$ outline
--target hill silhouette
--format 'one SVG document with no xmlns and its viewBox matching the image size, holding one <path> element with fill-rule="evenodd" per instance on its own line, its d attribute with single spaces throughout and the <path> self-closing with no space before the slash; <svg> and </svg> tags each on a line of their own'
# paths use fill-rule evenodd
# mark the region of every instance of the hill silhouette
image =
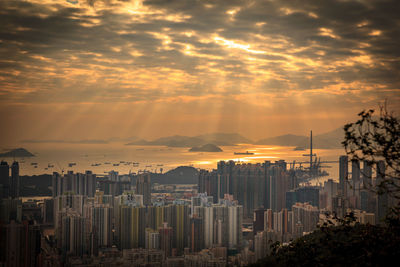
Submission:
<svg viewBox="0 0 400 267">
<path fill-rule="evenodd" d="M 4 153 L 0 153 L 0 157 L 34 157 L 35 155 L 26 150 L 27 149 L 21 148 L 17 148 Z"/>
<path fill-rule="evenodd" d="M 213 144 L 205 144 L 205 145 L 197 147 L 192 147 L 190 150 L 189 148 L 189 152 L 222 152 L 223 150 L 217 146 Z"/>
</svg>

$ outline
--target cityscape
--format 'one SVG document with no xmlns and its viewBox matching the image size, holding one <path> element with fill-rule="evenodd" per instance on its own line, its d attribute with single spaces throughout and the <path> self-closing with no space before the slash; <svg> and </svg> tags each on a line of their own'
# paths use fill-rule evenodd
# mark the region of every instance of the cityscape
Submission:
<svg viewBox="0 0 400 267">
<path fill-rule="evenodd" d="M 0 267 L 103 267 L 114 266 L 153 267 L 368 266 L 385 266 L 400 259 L 400 6 L 396 0 L 39 0 L 0 0 Z"/>
<path fill-rule="evenodd" d="M 395 205 L 395 200 L 386 194 L 377 195 L 369 190 L 383 178 L 379 175 L 385 171 L 385 161 L 379 161 L 375 167 L 369 162 L 350 161 L 348 156 L 339 156 L 339 179 L 329 179 L 316 187 L 303 182 L 304 177 L 299 175 L 300 171 L 313 175 L 310 168 L 303 170 L 282 160 L 257 163 L 244 163 L 232 161 L 220 161 L 214 170 L 198 170 L 198 184 L 159 184 L 151 182 L 151 172 L 137 174 L 121 175 L 115 171 L 99 176 L 89 170 L 84 173 L 75 173 L 71 171 L 64 173 L 53 172 L 51 179 L 51 196 L 40 198 L 20 198 L 19 161 L 13 161 L 10 167 L 6 161 L 0 163 L 1 221 L 1 262 L 8 266 L 246 266 L 268 255 L 271 251 L 271 244 L 279 242 L 284 244 L 314 231 L 331 215 L 342 219 L 350 209 L 355 215 L 356 221 L 362 224 L 382 224 L 390 206 Z"/>
</svg>

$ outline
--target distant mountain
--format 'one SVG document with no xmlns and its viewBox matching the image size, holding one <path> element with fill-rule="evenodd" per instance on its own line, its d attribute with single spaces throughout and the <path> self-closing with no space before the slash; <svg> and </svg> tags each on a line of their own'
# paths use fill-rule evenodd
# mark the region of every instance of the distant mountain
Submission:
<svg viewBox="0 0 400 267">
<path fill-rule="evenodd" d="M 189 148 L 189 152 L 222 152 L 223 150 L 217 146 L 213 144 L 205 144 L 205 145 L 197 147 L 192 147 L 190 150 Z"/>
<path fill-rule="evenodd" d="M 207 134 L 195 136 L 194 137 L 184 136 L 177 135 L 173 136 L 159 138 L 155 140 L 150 141 L 144 140 L 139 140 L 128 143 L 125 145 L 152 145 L 174 147 L 196 147 L 201 146 L 212 143 L 218 146 L 232 146 L 241 143 L 251 143 L 250 140 L 238 134 L 234 133 L 214 133 L 210 134 Z"/>
<path fill-rule="evenodd" d="M 240 144 L 250 144 L 254 142 L 241 135 L 236 133 L 212 133 L 210 134 L 199 135 L 195 137 L 202 139 L 206 141 L 209 141 L 209 143 L 214 143 L 218 145 L 224 145 L 221 143 Z"/>
<path fill-rule="evenodd" d="M 34 157 L 34 155 L 25 149 L 23 148 L 18 148 L 4 153 L 0 153 L 0 157 Z"/>
<path fill-rule="evenodd" d="M 24 140 L 21 142 L 28 143 L 57 143 L 76 144 L 105 144 L 109 143 L 107 140 L 95 139 L 75 140 L 51 140 L 53 139 L 47 140 L 39 140 L 27 139 L 29 140 Z"/>
<path fill-rule="evenodd" d="M 204 144 L 204 140 L 195 137 L 191 137 L 175 135 L 176 136 L 165 137 L 159 138 L 155 140 L 151 141 L 144 140 L 140 140 L 129 143 L 125 145 L 150 145 L 174 147 L 189 147 L 202 145 Z"/>
<path fill-rule="evenodd" d="M 283 135 L 264 139 L 257 141 L 256 144 L 263 145 L 269 145 L 288 146 L 302 146 L 304 147 L 306 143 L 309 139 L 309 137 L 290 134 L 285 134 L 287 135 Z"/>
<path fill-rule="evenodd" d="M 322 148 L 323 147 L 342 148 L 343 147 L 341 143 L 344 140 L 345 134 L 343 127 L 341 127 L 332 131 L 322 134 L 316 136 L 315 138 L 315 142 L 318 148 L 319 144 Z"/>
<path fill-rule="evenodd" d="M 296 135 L 289 134 L 268 138 L 262 139 L 256 142 L 256 144 L 263 145 L 293 146 L 298 147 L 305 148 L 309 148 L 310 144 L 310 136 L 302 136 Z M 344 140 L 344 132 L 343 128 L 338 128 L 334 130 L 326 133 L 313 136 L 313 147 L 321 149 L 337 149 L 342 148 L 341 142 Z"/>
</svg>

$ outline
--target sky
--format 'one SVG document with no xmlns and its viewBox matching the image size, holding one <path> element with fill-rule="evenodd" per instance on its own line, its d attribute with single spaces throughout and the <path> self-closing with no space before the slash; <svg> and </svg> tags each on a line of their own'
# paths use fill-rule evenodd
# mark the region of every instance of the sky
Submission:
<svg viewBox="0 0 400 267">
<path fill-rule="evenodd" d="M 226 0 L 216 1 L 155 0 L 141 1 L 115 0 L 79 0 L 59 1 L 45 0 L 13 1 L 2 0 L 0 4 L 0 145 L 14 144 L 26 139 L 42 140 L 49 139 L 70 140 L 120 138 L 135 136 L 148 139 L 171 135 L 194 135 L 215 132 L 237 132 L 249 138 L 257 139 L 286 133 L 307 134 L 311 129 L 317 133 L 327 132 L 355 120 L 360 110 L 374 108 L 386 100 L 388 109 L 398 114 L 400 107 L 400 8 L 398 1 L 370 0 L 274 0 L 266 1 Z"/>
</svg>

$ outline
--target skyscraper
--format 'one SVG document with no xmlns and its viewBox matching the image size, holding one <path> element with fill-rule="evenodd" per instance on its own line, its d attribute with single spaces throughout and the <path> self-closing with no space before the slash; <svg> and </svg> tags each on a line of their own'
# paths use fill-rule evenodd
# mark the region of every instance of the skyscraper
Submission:
<svg viewBox="0 0 400 267">
<path fill-rule="evenodd" d="M 240 205 L 236 205 L 234 206 L 229 206 L 228 209 L 229 224 L 228 231 L 228 243 L 229 249 L 240 249 L 242 241 L 242 229 L 243 211 L 243 207 Z"/>
<path fill-rule="evenodd" d="M 253 227 L 253 233 L 256 234 L 261 231 L 264 231 L 264 214 L 265 210 L 260 208 L 261 209 L 254 210 Z"/>
<path fill-rule="evenodd" d="M 160 246 L 161 250 L 163 250 L 164 254 L 164 259 L 172 255 L 173 241 L 173 229 L 170 227 L 167 226 L 169 225 L 165 222 L 162 227 L 159 228 Z"/>
<path fill-rule="evenodd" d="M 378 188 L 377 203 L 376 209 L 377 209 L 375 213 L 376 215 L 376 222 L 377 224 L 382 223 L 383 220 L 387 214 L 389 210 L 389 206 L 388 208 L 389 202 L 389 197 L 386 191 L 382 192 L 379 192 L 380 188 Z M 377 186 L 379 186 L 384 182 L 386 169 L 385 162 L 381 160 L 377 162 L 376 167 L 376 182 Z M 386 187 L 388 186 L 387 184 Z"/>
<path fill-rule="evenodd" d="M 365 160 L 363 163 L 363 169 L 362 174 L 364 186 L 365 188 L 369 188 L 371 186 L 372 182 L 372 163 L 369 162 Z"/>
<path fill-rule="evenodd" d="M 339 159 L 339 192 L 341 196 L 345 199 L 347 196 L 347 189 L 348 171 L 348 156 L 340 156 Z"/>
<path fill-rule="evenodd" d="M 159 231 L 154 230 L 150 228 L 146 228 L 146 234 L 145 245 L 146 249 L 160 249 L 160 235 Z"/>
<path fill-rule="evenodd" d="M 151 192 L 150 175 L 149 173 L 145 173 L 138 176 L 136 182 L 136 194 L 143 195 L 143 203 L 146 207 L 147 206 L 151 205 Z"/>
<path fill-rule="evenodd" d="M 19 170 L 19 166 L 18 162 L 14 161 L 11 167 L 11 175 L 10 196 L 13 198 L 18 198 L 19 196 L 19 187 L 20 183 Z"/>
<path fill-rule="evenodd" d="M 286 192 L 286 208 L 291 211 L 292 206 L 297 202 L 304 203 L 308 202 L 309 203 L 313 206 L 315 206 L 319 208 L 319 188 L 317 187 L 312 187 L 306 186 L 308 187 L 302 187 Z"/>
<path fill-rule="evenodd" d="M 134 206 L 128 205 L 119 205 L 119 211 L 118 230 L 120 245 L 120 249 L 126 249 L 142 247 L 143 249 L 145 246 L 145 207 Z"/>
<path fill-rule="evenodd" d="M 190 248 L 191 252 L 197 252 L 203 249 L 204 247 L 204 241 L 203 224 L 203 220 L 200 218 L 195 214 L 190 220 L 191 227 L 190 236 Z"/>
<path fill-rule="evenodd" d="M 9 195 L 10 185 L 9 166 L 7 162 L 3 161 L 1 161 L 0 166 L 0 198 L 8 198 Z"/>
<path fill-rule="evenodd" d="M 361 181 L 360 180 L 360 162 L 357 160 L 353 160 L 351 161 L 352 163 L 352 177 L 353 183 Z"/>
</svg>

